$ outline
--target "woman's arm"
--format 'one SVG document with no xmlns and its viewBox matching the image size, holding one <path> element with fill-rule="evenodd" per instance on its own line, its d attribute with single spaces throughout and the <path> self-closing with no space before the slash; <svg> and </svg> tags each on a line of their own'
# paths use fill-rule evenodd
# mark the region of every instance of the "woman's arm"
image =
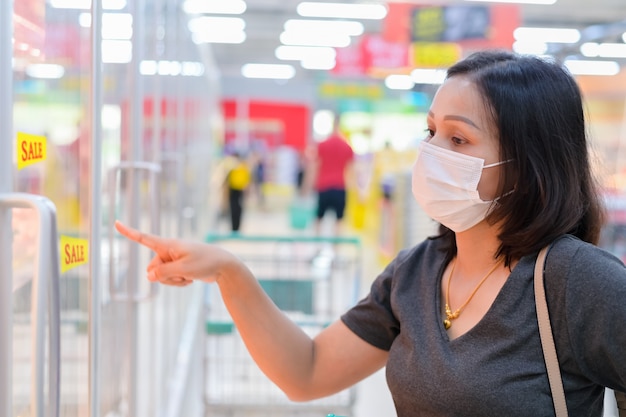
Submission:
<svg viewBox="0 0 626 417">
<path fill-rule="evenodd" d="M 234 255 L 218 246 L 173 239 L 166 239 L 143 233 L 125 226 L 118 222 L 115 226 L 121 234 L 155 251 L 156 255 L 148 266 L 148 279 L 170 285 L 185 286 L 196 280 L 217 283 L 224 302 L 239 332 L 251 355 L 262 371 L 294 401 L 305 401 L 333 394 L 352 385 L 384 366 L 387 358 L 387 352 L 371 345 L 359 338 L 340 321 L 333 323 L 312 339 L 282 312 L 276 306 L 267 295 L 249 269 Z"/>
</svg>

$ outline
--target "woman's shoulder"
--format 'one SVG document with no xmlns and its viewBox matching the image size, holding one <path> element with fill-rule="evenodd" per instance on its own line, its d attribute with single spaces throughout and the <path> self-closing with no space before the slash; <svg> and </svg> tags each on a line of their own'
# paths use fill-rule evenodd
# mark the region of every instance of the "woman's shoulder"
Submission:
<svg viewBox="0 0 626 417">
<path fill-rule="evenodd" d="M 550 251 L 547 269 L 552 264 L 553 271 L 560 271 L 561 279 L 567 281 L 567 286 L 571 289 L 579 289 L 582 293 L 587 288 L 596 286 L 599 279 L 606 283 L 613 281 L 621 287 L 626 283 L 626 268 L 622 260 L 609 251 L 605 249 L 579 239 L 571 235 L 565 235 L 556 241 Z"/>
<path fill-rule="evenodd" d="M 591 264 L 591 265 L 598 264 L 614 263 L 624 268 L 623 261 L 606 249 L 580 239 L 572 235 L 563 235 L 554 242 L 550 251 L 554 253 L 555 257 L 568 259 L 572 262 L 578 264 L 578 263 Z"/>
</svg>

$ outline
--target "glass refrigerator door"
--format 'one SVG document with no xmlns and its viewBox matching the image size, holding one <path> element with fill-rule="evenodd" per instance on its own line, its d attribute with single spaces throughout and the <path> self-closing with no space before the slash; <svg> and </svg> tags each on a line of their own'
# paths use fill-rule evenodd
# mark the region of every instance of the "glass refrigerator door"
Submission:
<svg viewBox="0 0 626 417">
<path fill-rule="evenodd" d="M 0 201 L 3 256 L 10 258 L 0 274 L 3 284 L 0 295 L 9 307 L 2 311 L 3 337 L 9 335 L 10 351 L 1 358 L 3 371 L 1 390 L 3 415 L 47 417 L 88 415 L 89 393 L 89 304 L 92 210 L 91 196 L 92 178 L 90 170 L 93 164 L 91 116 L 91 42 L 90 29 L 81 25 L 81 14 L 86 10 L 55 9 L 44 0 L 21 0 L 14 2 L 3 2 L 0 16 L 1 38 L 0 60 L 3 66 L 0 77 L 3 83 L 9 80 L 8 89 L 4 89 L 0 109 L 2 115 L 0 164 L 3 168 Z"/>
<path fill-rule="evenodd" d="M 152 252 L 118 236 L 112 225 L 116 218 L 148 232 L 202 239 L 210 217 L 205 212 L 213 145 L 219 131 L 218 97 L 214 77 L 205 77 L 200 50 L 191 42 L 180 0 L 86 1 L 83 9 L 79 1 L 18 0 L 0 2 L 0 214 L 0 341 L 0 415 L 13 417 L 200 416 L 202 405 L 201 363 L 202 293 L 198 288 L 160 288 L 143 278 Z M 174 72 L 150 71 L 150 63 L 157 63 L 156 68 L 180 68 Z M 181 364 L 181 356 L 195 359 Z"/>
</svg>

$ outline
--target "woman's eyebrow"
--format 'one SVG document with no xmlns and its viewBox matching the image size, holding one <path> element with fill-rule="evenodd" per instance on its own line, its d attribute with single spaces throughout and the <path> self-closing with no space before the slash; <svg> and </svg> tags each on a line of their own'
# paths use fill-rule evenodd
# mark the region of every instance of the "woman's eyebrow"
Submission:
<svg viewBox="0 0 626 417">
<path fill-rule="evenodd" d="M 460 121 L 465 123 L 479 130 L 481 130 L 479 126 L 470 119 L 466 117 L 458 115 L 447 115 L 442 119 L 447 120 L 451 120 Z M 428 114 L 430 117 L 434 118 L 434 113 L 431 111 L 429 111 Z"/>
</svg>

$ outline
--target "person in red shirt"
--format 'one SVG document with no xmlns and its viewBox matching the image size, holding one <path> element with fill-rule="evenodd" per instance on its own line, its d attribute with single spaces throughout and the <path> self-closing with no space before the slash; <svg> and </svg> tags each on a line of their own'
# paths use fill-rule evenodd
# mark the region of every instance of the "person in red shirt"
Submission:
<svg viewBox="0 0 626 417">
<path fill-rule="evenodd" d="M 339 117 L 335 117 L 332 133 L 324 140 L 317 145 L 314 155 L 312 166 L 312 172 L 314 180 L 314 187 L 318 195 L 318 199 L 316 212 L 315 231 L 318 236 L 320 232 L 321 222 L 326 212 L 330 210 L 335 211 L 335 235 L 339 234 L 346 204 L 346 173 L 351 168 L 354 157 L 354 152 L 339 130 Z"/>
</svg>

